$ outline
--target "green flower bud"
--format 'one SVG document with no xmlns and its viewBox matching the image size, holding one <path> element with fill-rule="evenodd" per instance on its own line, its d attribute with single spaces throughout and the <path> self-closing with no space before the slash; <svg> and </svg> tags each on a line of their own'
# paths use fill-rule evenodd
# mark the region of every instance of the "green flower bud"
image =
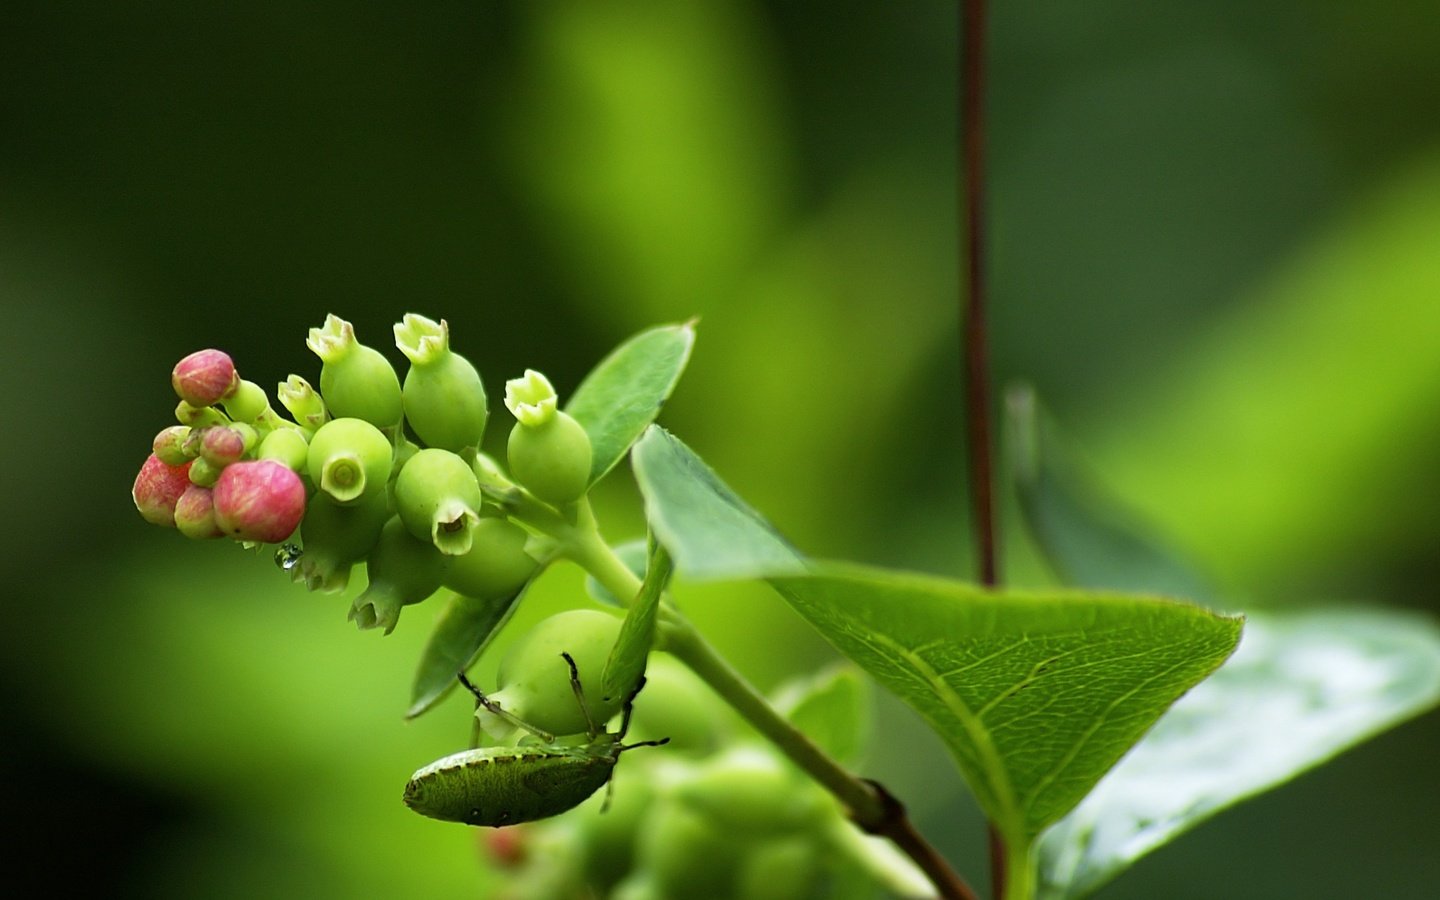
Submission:
<svg viewBox="0 0 1440 900">
<path fill-rule="evenodd" d="M 328 415 L 324 401 L 319 393 L 315 391 L 311 384 L 301 376 L 293 374 L 277 386 L 277 396 L 282 405 L 289 411 L 295 422 L 313 432 L 327 421 Z"/>
<path fill-rule="evenodd" d="M 214 513 L 213 494 L 212 489 L 191 484 L 177 501 L 174 515 L 176 528 L 186 536 L 193 539 L 207 539 L 223 537 L 224 533 L 217 524 Z"/>
<path fill-rule="evenodd" d="M 513 482 L 508 478 L 495 460 L 485 453 L 476 453 L 471 465 L 476 478 L 482 489 L 489 489 L 500 492 L 515 488 Z"/>
<path fill-rule="evenodd" d="M 381 628 L 386 635 L 393 631 L 403 606 L 421 602 L 435 593 L 441 586 L 444 558 L 431 543 L 415 539 L 398 517 L 393 517 L 384 526 L 366 562 L 369 584 L 363 593 L 355 599 L 348 617 L 361 629 Z"/>
<path fill-rule="evenodd" d="M 558 409 L 558 397 L 548 379 L 536 370 L 526 370 L 524 377 L 506 382 L 506 406 L 518 420 L 509 437 L 507 452 L 510 470 L 515 480 L 540 499 L 555 505 L 572 502 L 584 495 L 588 487 L 592 458 L 591 443 L 583 427 L 568 414 Z"/>
<path fill-rule="evenodd" d="M 202 457 L 193 461 L 189 468 L 189 479 L 192 484 L 204 487 L 214 487 L 223 471 L 223 467 L 215 465 Z"/>
<path fill-rule="evenodd" d="M 351 323 L 329 314 L 322 327 L 310 329 L 307 345 L 322 361 L 320 390 L 331 416 L 360 418 L 387 432 L 392 432 L 401 422 L 403 411 L 399 379 L 390 363 L 378 350 L 359 343 Z"/>
<path fill-rule="evenodd" d="M 307 465 L 311 481 L 340 505 L 359 503 L 363 498 L 384 493 L 391 472 L 392 460 L 392 443 L 374 424 L 358 418 L 336 418 L 325 424 L 314 433 L 309 444 Z"/>
<path fill-rule="evenodd" d="M 273 419 L 274 414 L 265 391 L 257 383 L 241 379 L 232 393 L 225 398 L 222 403 L 228 415 L 237 422 L 260 422 L 268 412 Z"/>
<path fill-rule="evenodd" d="M 589 725 L 572 688 L 570 668 L 561 654 L 569 654 L 576 664 L 590 719 L 599 728 L 621 710 L 625 697 L 604 698 L 601 689 L 603 672 L 622 625 L 620 618 L 600 611 L 580 609 L 558 613 L 538 623 L 509 649 L 497 668 L 497 691 L 489 697 L 504 709 L 537 728 L 558 736 L 585 733 Z M 483 709 L 476 712 L 487 731 L 503 732 L 504 728 Z"/>
<path fill-rule="evenodd" d="M 210 407 L 200 407 L 194 406 L 182 399 L 175 408 L 175 418 L 181 424 L 197 429 L 214 425 L 229 425 L 231 420 L 217 409 Z"/>
<path fill-rule="evenodd" d="M 534 576 L 540 565 L 525 550 L 529 535 L 524 529 L 506 519 L 482 516 L 473 528 L 471 549 L 466 554 L 450 557 L 444 578 L 444 586 L 465 595 L 479 599 L 499 598 L 513 594 Z"/>
<path fill-rule="evenodd" d="M 167 427 L 157 434 L 152 444 L 152 452 L 168 465 L 179 466 L 194 458 L 196 454 L 186 446 L 191 430 L 188 426 L 177 425 Z"/>
<path fill-rule="evenodd" d="M 394 328 L 396 345 L 412 364 L 404 379 L 403 402 L 405 417 L 414 433 L 428 446 L 459 452 L 479 446 L 488 415 L 486 394 L 479 374 L 469 361 L 449 348 L 448 324 L 443 320 L 438 323 L 421 315 L 409 313 Z"/>
<path fill-rule="evenodd" d="M 472 545 L 472 532 L 479 520 L 478 511 L 481 504 L 480 489 L 468 464 L 456 454 L 443 449 L 430 448 L 417 451 L 404 466 L 395 480 L 395 501 L 399 516 L 417 539 L 430 541 L 443 553 L 450 556 L 460 556 L 468 553 Z"/>
<path fill-rule="evenodd" d="M 308 446 L 305 436 L 299 430 L 286 428 L 273 431 L 266 435 L 260 443 L 256 452 L 257 459 L 277 460 L 295 472 L 304 472 L 307 466 Z"/>
<path fill-rule="evenodd" d="M 291 569 L 293 580 L 304 582 L 310 591 L 339 592 L 347 586 L 353 565 L 363 560 L 375 546 L 387 521 L 391 518 L 386 493 L 381 491 L 351 505 L 342 506 L 334 502 L 325 493 L 317 493 L 309 502 L 301 526 L 303 553 L 297 565 Z"/>
</svg>

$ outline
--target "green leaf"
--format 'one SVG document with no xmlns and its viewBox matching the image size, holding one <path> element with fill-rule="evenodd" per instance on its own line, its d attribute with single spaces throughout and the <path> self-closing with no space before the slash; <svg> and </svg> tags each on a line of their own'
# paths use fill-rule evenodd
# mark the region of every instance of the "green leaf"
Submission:
<svg viewBox="0 0 1440 900">
<path fill-rule="evenodd" d="M 1179 701 L 1077 808 L 1040 839 L 1039 850 L 1043 896 L 1054 898 L 1083 897 L 1152 850 L 1228 806 L 1284 782 L 1370 736 L 1434 706 L 1440 699 L 1440 631 L 1432 620 L 1416 615 L 1357 608 L 1249 617 L 1241 649 L 1215 675 Z"/>
<path fill-rule="evenodd" d="M 422 653 L 412 687 L 410 708 L 406 712 L 406 719 L 414 718 L 434 707 L 457 683 L 457 674 L 470 666 L 508 619 L 526 588 L 507 596 L 486 600 L 456 594 L 439 616 Z"/>
<path fill-rule="evenodd" d="M 788 682 L 773 696 L 772 705 L 793 724 L 830 756 L 845 765 L 853 767 L 862 761 L 871 724 L 871 696 L 869 686 L 862 674 L 851 665 L 841 665 Z"/>
<path fill-rule="evenodd" d="M 1025 526 L 1056 573 L 1068 585 L 1156 593 L 1209 603 L 1215 597 L 1206 579 L 1171 549 L 1146 535 L 1141 527 L 1104 498 L 1100 487 L 1068 452 L 1057 428 L 1027 385 L 1010 388 L 1006 398 L 1007 448 L 1015 487 Z"/>
<path fill-rule="evenodd" d="M 779 592 L 842 652 L 917 711 L 945 741 L 981 805 L 1012 848 L 1028 847 L 1043 829 L 1071 810 L 1176 699 L 1214 670 L 1235 649 L 1242 621 L 1171 600 L 1109 593 L 989 591 L 941 578 L 836 565 L 807 576 L 772 579 Z"/>
<path fill-rule="evenodd" d="M 603 695 L 606 700 L 631 694 L 644 675 L 647 659 L 654 642 L 660 598 L 668 582 L 672 569 L 670 559 L 664 547 L 657 543 L 651 549 L 645 577 L 638 595 L 628 610 L 602 675 Z"/>
<path fill-rule="evenodd" d="M 807 569 L 803 558 L 768 522 L 739 498 L 693 451 L 659 426 L 652 425 L 635 445 L 631 462 L 645 502 L 646 516 L 653 533 L 674 557 L 678 569 L 691 580 L 741 579 L 800 573 Z"/>
<path fill-rule="evenodd" d="M 597 482 L 620 461 L 633 443 L 655 419 L 677 383 L 688 361 L 695 337 L 694 320 L 682 324 L 655 327 L 637 334 L 616 348 L 588 374 L 570 399 L 565 410 L 582 425 L 591 441 L 592 453 L 591 485 Z"/>
</svg>

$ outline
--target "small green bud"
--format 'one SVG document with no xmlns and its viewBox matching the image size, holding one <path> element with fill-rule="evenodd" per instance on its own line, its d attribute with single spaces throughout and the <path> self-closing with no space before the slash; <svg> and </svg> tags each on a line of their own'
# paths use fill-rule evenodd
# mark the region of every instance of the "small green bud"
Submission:
<svg viewBox="0 0 1440 900">
<path fill-rule="evenodd" d="M 507 454 L 511 473 L 516 480 L 538 498 L 554 505 L 560 505 L 574 501 L 584 495 L 588 487 L 592 458 L 592 450 L 589 438 L 583 427 L 568 414 L 558 409 L 558 397 L 548 379 L 536 370 L 527 370 L 523 377 L 507 381 L 505 404 L 518 421 L 509 436 Z"/>
<path fill-rule="evenodd" d="M 347 586 L 352 567 L 368 555 L 379 539 L 382 529 L 391 516 L 385 491 L 381 491 L 349 506 L 340 506 L 321 491 L 311 498 L 301 525 L 303 552 L 296 567 L 291 569 L 293 580 L 304 582 L 310 591 L 339 592 Z"/>
<path fill-rule="evenodd" d="M 495 460 L 486 453 L 476 453 L 471 465 L 476 478 L 482 489 L 489 489 L 500 492 L 515 488 L 513 482 L 508 478 Z"/>
<path fill-rule="evenodd" d="M 584 694 L 586 710 L 596 726 L 602 726 L 621 710 L 625 697 L 605 698 L 600 690 L 604 668 L 620 631 L 621 619 L 597 610 L 580 609 L 563 612 L 542 620 L 514 644 L 500 662 L 497 672 L 497 691 L 490 697 L 502 708 L 539 729 L 561 736 L 586 732 L 590 725 L 574 694 L 570 670 L 562 654 L 569 654 L 575 663 Z M 476 712 L 487 731 L 503 732 L 504 727 L 493 721 L 489 713 L 483 709 Z"/>
<path fill-rule="evenodd" d="M 322 327 L 310 329 L 307 345 L 322 361 L 320 390 L 330 414 L 336 417 L 350 417 L 362 419 L 390 433 L 400 424 L 403 412 L 399 379 L 389 361 L 378 350 L 359 343 L 350 323 L 331 314 L 326 319 Z"/>
<path fill-rule="evenodd" d="M 393 631 L 403 606 L 420 602 L 431 596 L 440 588 L 445 559 L 431 543 L 415 539 L 397 516 L 386 523 L 366 562 L 369 583 L 365 591 L 354 601 L 348 617 L 361 629 L 381 628 L 386 635 Z"/>
<path fill-rule="evenodd" d="M 392 465 L 392 442 L 373 424 L 357 418 L 336 418 L 325 424 L 310 439 L 307 465 L 311 481 L 340 505 L 359 503 L 362 498 L 385 492 Z"/>
<path fill-rule="evenodd" d="M 263 438 L 256 452 L 257 458 L 275 460 L 280 462 L 296 472 L 306 471 L 308 454 L 308 445 L 304 434 L 297 429 L 283 428 L 272 431 Z"/>
<path fill-rule="evenodd" d="M 218 410 L 212 407 L 196 407 L 182 399 L 175 408 L 175 418 L 181 424 L 197 429 L 214 425 L 225 425 L 230 424 L 230 419 Z"/>
<path fill-rule="evenodd" d="M 202 457 L 194 460 L 189 469 L 189 479 L 192 484 L 204 487 L 213 487 L 217 482 L 224 468 L 216 465 Z"/>
<path fill-rule="evenodd" d="M 396 345 L 412 364 L 404 379 L 403 400 L 405 418 L 416 435 L 428 446 L 459 452 L 479 446 L 488 417 L 487 400 L 482 381 L 475 367 L 466 359 L 449 348 L 448 324 L 443 320 L 437 322 L 411 312 L 393 327 Z"/>
<path fill-rule="evenodd" d="M 257 383 L 241 379 L 234 390 L 222 402 L 227 413 L 233 420 L 240 422 L 255 422 L 261 419 L 268 410 L 273 416 L 268 397 L 263 389 Z"/>
<path fill-rule="evenodd" d="M 316 430 L 327 421 L 328 415 L 324 401 L 321 396 L 306 379 L 298 375 L 293 374 L 277 386 L 277 398 L 299 425 L 311 431 Z"/>
<path fill-rule="evenodd" d="M 481 493 L 470 466 L 456 454 L 442 449 L 429 448 L 417 451 L 401 470 L 395 481 L 395 501 L 399 516 L 417 539 L 429 541 L 443 553 L 450 556 L 460 556 L 468 553 L 472 545 L 472 532 L 479 521 L 478 511 L 481 504 Z"/>
<path fill-rule="evenodd" d="M 444 586 L 465 595 L 479 599 L 498 598 L 511 595 L 533 577 L 539 565 L 525 550 L 529 535 L 524 529 L 506 519 L 491 517 L 481 517 L 472 532 L 472 547 L 467 553 L 449 558 L 444 579 Z"/>
<path fill-rule="evenodd" d="M 167 427 L 157 434 L 152 444 L 152 449 L 155 455 L 168 465 L 179 466 L 192 459 L 196 454 L 188 449 L 187 443 L 191 430 L 188 426 L 177 425 Z"/>
</svg>

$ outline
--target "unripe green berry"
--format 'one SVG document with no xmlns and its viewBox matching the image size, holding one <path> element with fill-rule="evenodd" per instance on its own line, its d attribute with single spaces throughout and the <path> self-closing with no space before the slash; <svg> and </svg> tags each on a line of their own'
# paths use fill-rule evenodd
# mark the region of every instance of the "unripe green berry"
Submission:
<svg viewBox="0 0 1440 900">
<path fill-rule="evenodd" d="M 668 739 L 666 756 L 671 759 L 678 754 L 694 758 L 708 757 L 728 738 L 733 724 L 733 713 L 693 671 L 666 653 L 656 652 L 648 656 L 643 702 L 637 702 L 627 740 L 636 741 Z"/>
<path fill-rule="evenodd" d="M 397 516 L 386 523 L 366 562 L 369 583 L 366 589 L 354 602 L 348 617 L 361 629 L 380 628 L 387 634 L 393 631 L 403 606 L 421 602 L 435 593 L 441 586 L 444 558 L 431 543 L 415 539 Z"/>
<path fill-rule="evenodd" d="M 817 834 L 804 833 L 793 836 L 757 842 L 740 858 L 734 895 L 737 900 L 816 900 L 820 895 L 817 889 L 822 861 L 820 841 Z"/>
<path fill-rule="evenodd" d="M 528 533 L 517 525 L 505 519 L 492 517 L 481 517 L 472 531 L 472 547 L 467 553 L 449 558 L 444 578 L 444 586 L 459 593 L 479 599 L 488 599 L 509 596 L 531 579 L 538 569 L 538 562 L 525 551 Z"/>
<path fill-rule="evenodd" d="M 271 411 L 268 397 L 263 389 L 257 383 L 240 379 L 235 388 L 222 402 L 228 415 L 237 422 L 255 422 L 261 420 L 267 411 Z"/>
<path fill-rule="evenodd" d="M 189 469 L 189 479 L 192 484 L 204 487 L 214 487 L 223 471 L 223 467 L 216 465 L 202 457 L 194 460 Z"/>
<path fill-rule="evenodd" d="M 398 514 L 415 538 L 432 542 L 442 553 L 452 556 L 464 556 L 472 547 L 472 532 L 479 520 L 478 511 L 481 504 L 480 489 L 468 464 L 456 454 L 442 449 L 428 448 L 416 452 L 405 464 L 395 481 L 395 501 Z"/>
<path fill-rule="evenodd" d="M 266 435 L 258 446 L 256 453 L 257 459 L 268 459 L 278 461 L 294 471 L 303 472 L 307 470 L 308 445 L 304 434 L 297 429 L 282 428 L 272 431 Z"/>
<path fill-rule="evenodd" d="M 605 698 L 601 693 L 604 668 L 620 631 L 621 619 L 603 612 L 583 609 L 563 612 L 541 621 L 515 643 L 501 660 L 497 672 L 498 690 L 490 697 L 507 711 L 539 729 L 558 735 L 585 733 L 590 725 L 574 694 L 570 670 L 562 654 L 568 654 L 575 662 L 590 719 L 599 728 L 619 712 L 626 697 Z M 484 710 L 477 712 L 483 723 L 490 723 Z"/>
<path fill-rule="evenodd" d="M 682 804 L 667 800 L 657 803 L 646 818 L 638 837 L 635 878 L 650 881 L 659 897 L 732 897 L 739 863 L 746 848 L 746 836 L 729 831 Z"/>
<path fill-rule="evenodd" d="M 404 379 L 403 398 L 405 418 L 416 435 L 426 445 L 458 452 L 479 447 L 488 415 L 486 394 L 479 373 L 468 360 L 450 349 L 448 325 L 444 320 L 437 322 L 411 312 L 393 327 L 396 345 L 412 364 Z"/>
<path fill-rule="evenodd" d="M 725 829 L 748 835 L 771 835 L 816 828 L 823 822 L 827 810 L 825 797 L 817 787 L 767 748 L 744 745 L 731 748 L 701 764 L 691 777 L 676 786 L 673 796 Z"/>
<path fill-rule="evenodd" d="M 309 590 L 331 592 L 343 590 L 347 585 L 353 565 L 361 561 L 372 551 L 390 514 L 386 495 L 383 491 L 354 504 L 342 507 L 321 492 L 311 498 L 302 521 L 300 532 L 304 551 L 291 576 L 297 581 L 303 580 Z"/>
<path fill-rule="evenodd" d="M 358 504 L 364 498 L 384 493 L 392 467 L 392 443 L 375 425 L 358 418 L 338 418 L 326 423 L 315 432 L 310 441 L 307 459 L 308 471 L 312 482 L 340 505 Z"/>
<path fill-rule="evenodd" d="M 320 391 L 331 416 L 360 418 L 387 432 L 392 432 L 400 423 L 403 413 L 399 379 L 389 361 L 377 349 L 358 343 L 351 323 L 329 314 L 323 326 L 310 329 L 307 345 L 322 361 Z"/>
<path fill-rule="evenodd" d="M 537 371 L 527 370 L 524 376 L 507 382 L 505 403 L 518 420 L 508 437 L 507 454 L 511 476 L 538 498 L 555 505 L 572 502 L 584 495 L 588 487 L 592 458 L 592 449 L 588 435 L 577 421 L 558 408 L 558 398 L 548 379 Z"/>
</svg>

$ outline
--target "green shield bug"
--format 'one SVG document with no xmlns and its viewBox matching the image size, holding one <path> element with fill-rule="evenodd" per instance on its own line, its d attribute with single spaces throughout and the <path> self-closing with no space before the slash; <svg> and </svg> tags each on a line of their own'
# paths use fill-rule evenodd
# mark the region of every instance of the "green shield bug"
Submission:
<svg viewBox="0 0 1440 900">
<path fill-rule="evenodd" d="M 432 818 L 480 826 L 500 827 L 549 817 L 571 810 L 609 782 L 621 752 L 637 747 L 663 745 L 668 739 L 622 744 L 630 722 L 633 701 L 643 684 L 641 680 L 624 704 L 620 729 L 612 733 L 590 721 L 585 743 L 567 744 L 514 718 L 487 699 L 461 672 L 457 677 L 484 707 L 541 738 L 541 745 L 469 749 L 447 756 L 417 770 L 406 785 L 403 800 L 412 810 Z M 573 688 L 578 702 L 583 699 L 575 662 L 568 654 L 562 654 L 570 668 Z"/>
</svg>

